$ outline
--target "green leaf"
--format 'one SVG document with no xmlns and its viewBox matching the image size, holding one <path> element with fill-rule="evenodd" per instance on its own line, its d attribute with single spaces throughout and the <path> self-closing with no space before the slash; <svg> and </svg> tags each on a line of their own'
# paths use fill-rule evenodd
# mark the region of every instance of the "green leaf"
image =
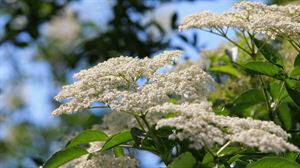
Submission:
<svg viewBox="0 0 300 168">
<path fill-rule="evenodd" d="M 247 72 L 251 73 L 252 74 L 264 75 L 276 78 L 276 79 L 283 80 L 287 78 L 287 76 L 283 70 L 279 67 L 270 63 L 266 62 L 249 62 L 243 66 Z"/>
<path fill-rule="evenodd" d="M 209 70 L 213 72 L 224 73 L 238 78 L 242 75 L 241 74 L 237 69 L 232 66 L 226 65 L 222 66 L 219 66 L 210 68 Z"/>
<path fill-rule="evenodd" d="M 265 101 L 263 94 L 263 92 L 259 89 L 250 89 L 243 93 L 236 99 L 232 108 L 231 111 L 235 113 L 242 112 L 246 109 L 252 106 Z"/>
<path fill-rule="evenodd" d="M 296 77 L 300 75 L 300 66 L 298 66 L 294 68 L 290 74 L 291 77 Z"/>
<path fill-rule="evenodd" d="M 66 148 L 77 146 L 77 145 L 86 144 L 90 142 L 101 141 L 105 141 L 109 138 L 108 137 L 104 132 L 97 130 L 85 130 L 80 133 L 74 138 L 70 141 L 68 143 L 66 146 Z"/>
<path fill-rule="evenodd" d="M 296 57 L 294 63 L 294 67 L 296 67 L 300 66 L 300 52 Z"/>
<path fill-rule="evenodd" d="M 271 45 L 263 41 L 256 39 L 254 39 L 254 42 L 257 47 L 262 54 L 269 62 L 278 66 L 282 68 L 283 67 L 283 63 L 281 55 L 278 51 L 277 49 L 276 49 Z"/>
<path fill-rule="evenodd" d="M 300 168 L 300 164 L 291 160 L 285 159 L 287 158 L 279 157 L 266 157 L 264 158 L 259 160 L 255 162 L 248 165 L 247 168 L 270 168 L 268 167 L 277 168 Z"/>
<path fill-rule="evenodd" d="M 284 97 L 288 96 L 288 94 L 284 88 L 283 86 L 285 86 L 281 84 L 284 84 L 280 82 L 279 84 L 278 81 L 272 81 L 274 82 L 270 82 L 268 86 L 268 90 L 271 96 L 273 101 L 277 101 L 283 98 Z"/>
<path fill-rule="evenodd" d="M 124 155 L 124 151 L 122 147 L 118 146 L 117 146 L 113 148 L 113 150 L 115 157 L 125 156 Z"/>
<path fill-rule="evenodd" d="M 294 102 L 299 106 L 300 106 L 300 81 L 290 79 L 286 79 L 288 80 L 285 80 L 285 86 L 288 93 Z"/>
<path fill-rule="evenodd" d="M 127 142 L 133 140 L 132 136 L 130 131 L 124 131 L 120 132 L 111 136 L 105 143 L 102 148 L 101 151 L 103 151 L 103 152 L 108 150 L 119 145 Z"/>
<path fill-rule="evenodd" d="M 277 113 L 281 122 L 283 123 L 285 130 L 290 130 L 292 127 L 292 112 L 288 104 L 289 103 L 284 101 L 282 102 L 278 105 L 277 109 Z"/>
<path fill-rule="evenodd" d="M 191 168 L 195 165 L 196 161 L 196 160 L 190 152 L 186 152 L 182 154 L 173 161 L 172 164 L 169 165 L 168 168 Z"/>
<path fill-rule="evenodd" d="M 290 160 L 296 161 L 300 156 L 300 153 L 292 152 L 286 152 L 284 155 L 284 157 Z"/>
<path fill-rule="evenodd" d="M 88 152 L 84 149 L 77 147 L 71 147 L 57 152 L 49 158 L 43 166 L 43 168 L 56 168 L 66 163 L 83 155 L 88 154 Z"/>
</svg>

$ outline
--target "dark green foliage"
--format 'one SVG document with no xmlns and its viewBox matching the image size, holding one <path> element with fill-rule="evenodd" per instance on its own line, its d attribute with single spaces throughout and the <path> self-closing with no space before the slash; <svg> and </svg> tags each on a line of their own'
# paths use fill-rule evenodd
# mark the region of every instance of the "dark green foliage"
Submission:
<svg viewBox="0 0 300 168">
<path fill-rule="evenodd" d="M 271 63 L 280 67 L 283 67 L 283 64 L 282 57 L 278 51 L 279 50 L 276 50 L 273 46 L 269 44 L 264 41 L 258 40 L 259 39 L 254 39 L 254 41 L 256 45 L 256 46 L 262 54 L 264 57 L 265 58 Z"/>
<path fill-rule="evenodd" d="M 261 89 L 251 89 L 241 94 L 234 102 L 234 104 L 231 110 L 234 113 L 240 113 L 246 110 L 246 109 L 251 107 L 260 103 L 264 103 L 265 99 L 264 98 L 263 93 Z"/>
<path fill-rule="evenodd" d="M 288 79 L 286 80 L 285 81 L 285 87 L 287 91 L 291 97 L 298 106 L 300 106 L 300 81 Z"/>
</svg>

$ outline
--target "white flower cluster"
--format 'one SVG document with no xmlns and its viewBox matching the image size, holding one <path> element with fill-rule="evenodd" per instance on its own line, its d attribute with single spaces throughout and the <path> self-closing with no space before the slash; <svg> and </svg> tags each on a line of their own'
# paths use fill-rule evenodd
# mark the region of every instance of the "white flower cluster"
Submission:
<svg viewBox="0 0 300 168">
<path fill-rule="evenodd" d="M 65 164 L 59 167 L 64 168 L 107 168 L 108 166 L 108 164 L 110 168 L 137 168 L 138 166 L 138 161 L 135 159 L 125 156 L 115 158 L 114 156 L 106 154 L 102 154 L 98 153 L 96 154 L 90 158 L 86 156 L 83 156 Z"/>
<path fill-rule="evenodd" d="M 186 104 L 166 104 L 154 107 L 149 111 L 154 112 L 166 112 L 164 113 L 172 112 L 178 115 L 173 118 L 163 119 L 158 122 L 156 128 L 158 129 L 165 126 L 176 128 L 175 132 L 169 136 L 170 139 L 187 140 L 191 142 L 190 147 L 196 149 L 200 149 L 206 146 L 211 147 L 217 144 L 222 145 L 229 141 L 233 142 L 237 142 L 249 147 L 256 147 L 262 152 L 270 152 L 279 153 L 287 151 L 295 151 L 300 152 L 300 150 L 295 146 L 287 142 L 288 136 L 289 136 L 283 129 L 272 122 L 268 121 L 255 120 L 250 118 L 243 118 L 224 116 L 217 115 L 212 111 L 211 104 L 205 101 L 198 103 Z"/>
<path fill-rule="evenodd" d="M 185 18 L 183 24 L 179 28 L 181 31 L 186 29 L 193 28 L 202 28 L 215 29 L 232 28 L 236 28 L 242 31 L 247 31 L 251 33 L 258 34 L 264 34 L 268 36 L 273 39 L 279 34 L 295 35 L 299 36 L 300 30 L 300 14 L 300 5 L 294 5 L 280 6 L 274 5 L 268 6 L 261 3 L 242 1 L 242 2 L 235 4 L 233 10 L 222 14 L 217 14 L 209 12 L 203 12 L 196 14 L 190 16 Z"/>
<path fill-rule="evenodd" d="M 91 107 L 92 103 L 97 102 L 101 102 L 106 104 L 114 111 L 132 113 L 140 113 L 145 112 L 151 107 L 168 102 L 173 96 L 180 102 L 189 102 L 206 99 L 207 96 L 208 84 L 212 79 L 197 65 L 187 66 L 179 66 L 167 73 L 158 73 L 157 71 L 161 68 L 167 65 L 171 65 L 174 58 L 178 58 L 181 53 L 180 51 L 169 51 L 158 55 L 152 59 L 148 58 L 143 59 L 128 57 L 123 57 L 113 58 L 96 66 L 78 73 L 74 76 L 79 80 L 73 84 L 63 87 L 63 90 L 55 97 L 57 101 L 69 100 L 68 102 L 62 105 L 52 113 L 55 115 L 59 115 L 63 113 L 68 113 L 77 112 L 85 109 Z M 146 82 L 142 85 L 138 85 L 137 81 L 143 77 Z"/>
<path fill-rule="evenodd" d="M 104 155 L 98 154 L 98 155 L 91 157 L 93 158 L 87 159 L 85 160 L 76 165 L 75 168 L 108 168 L 106 167 L 115 168 L 137 168 L 138 166 L 138 161 L 127 156 L 119 157 L 116 158 L 112 156 L 108 155 Z"/>
<path fill-rule="evenodd" d="M 89 147 L 88 150 L 89 153 L 93 153 L 92 156 L 84 155 L 65 164 L 59 167 L 64 168 L 107 168 L 108 166 L 112 168 L 137 168 L 139 164 L 137 160 L 128 156 L 115 157 L 112 155 L 108 153 L 105 154 L 98 152 L 101 148 L 103 144 L 103 142 L 92 142 Z"/>
<path fill-rule="evenodd" d="M 137 123 L 136 122 L 134 118 L 129 114 L 121 112 L 113 111 L 115 112 L 109 112 L 109 113 L 104 115 L 102 119 L 102 123 L 99 125 L 95 125 L 94 128 L 95 129 L 101 130 L 110 135 L 117 133 L 124 130 L 128 130 L 133 127 L 135 127 Z"/>
</svg>

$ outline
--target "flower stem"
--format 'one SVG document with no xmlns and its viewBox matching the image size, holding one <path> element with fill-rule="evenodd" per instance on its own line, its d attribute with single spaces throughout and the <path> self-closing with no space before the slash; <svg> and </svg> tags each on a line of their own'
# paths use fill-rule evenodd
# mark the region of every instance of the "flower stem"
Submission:
<svg viewBox="0 0 300 168">
<path fill-rule="evenodd" d="M 146 119 L 146 116 L 145 115 L 141 115 L 140 117 L 145 124 L 149 132 L 149 135 L 153 138 L 154 144 L 154 145 L 157 149 L 160 156 L 160 157 L 165 164 L 167 165 L 171 163 L 169 151 L 165 145 L 161 140 L 160 138 L 156 136 L 154 132 L 152 130 L 150 125 Z"/>
<path fill-rule="evenodd" d="M 263 92 L 266 104 L 267 109 L 269 113 L 269 116 L 270 120 L 274 120 L 274 114 L 271 107 L 268 96 L 267 89 L 266 87 L 263 79 L 262 76 L 259 75 L 259 79 L 262 85 Z"/>
<path fill-rule="evenodd" d="M 230 145 L 231 141 L 229 141 L 224 145 L 217 151 L 216 155 L 219 156 L 220 153 L 229 145 Z"/>
<path fill-rule="evenodd" d="M 145 129 L 140 120 L 138 116 L 134 115 L 136 116 L 134 116 L 138 123 L 138 124 L 143 131 L 145 131 Z"/>
</svg>

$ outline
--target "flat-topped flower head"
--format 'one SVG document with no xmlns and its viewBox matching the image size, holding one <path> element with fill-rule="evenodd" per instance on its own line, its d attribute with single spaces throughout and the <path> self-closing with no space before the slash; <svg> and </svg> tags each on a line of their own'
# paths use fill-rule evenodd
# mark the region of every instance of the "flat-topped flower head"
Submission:
<svg viewBox="0 0 300 168">
<path fill-rule="evenodd" d="M 59 115 L 63 113 L 69 113 L 81 111 L 85 109 L 90 108 L 92 103 L 97 102 L 105 103 L 110 108 L 115 111 L 130 113 L 139 113 L 146 112 L 151 107 L 166 102 L 175 97 L 180 102 L 189 102 L 206 99 L 208 89 L 208 85 L 212 80 L 200 67 L 199 65 L 183 66 L 180 65 L 176 68 L 172 68 L 166 73 L 158 73 L 157 71 L 161 68 L 172 64 L 172 61 L 180 56 L 181 52 L 179 51 L 168 51 L 158 55 L 152 59 L 148 58 L 143 59 L 128 57 L 124 57 L 112 58 L 89 69 L 82 71 L 75 75 L 78 81 L 70 85 L 64 86 L 63 89 L 55 98 L 60 101 L 67 99 L 69 101 L 61 106 L 53 112 L 53 115 Z M 140 86 L 137 81 L 142 78 L 146 81 Z"/>
<path fill-rule="evenodd" d="M 75 165 L 75 168 L 107 168 L 108 166 L 112 168 L 137 168 L 138 166 L 138 161 L 135 159 L 125 156 L 115 158 L 114 156 L 108 155 L 104 155 L 98 154 L 89 159 L 84 160 L 82 159 L 79 163 Z"/>
<path fill-rule="evenodd" d="M 166 126 L 174 128 L 174 133 L 168 137 L 173 140 L 177 139 L 181 141 L 186 140 L 190 141 L 190 148 L 199 149 L 203 148 L 205 146 L 211 147 L 215 145 L 224 145 L 227 141 L 236 142 L 248 147 L 252 147 L 256 148 L 262 152 L 271 153 L 269 152 L 278 153 L 282 153 L 288 151 L 294 151 L 299 152 L 300 150 L 295 146 L 287 142 L 289 135 L 279 126 L 270 121 L 255 120 L 250 118 L 243 118 L 224 116 L 216 115 L 212 110 L 210 103 L 205 101 L 201 102 L 189 104 L 188 103 L 182 104 L 165 104 L 161 106 L 152 107 L 151 112 L 173 112 L 176 116 L 173 118 L 163 119 L 157 122 L 156 129 Z"/>
<path fill-rule="evenodd" d="M 300 30 L 300 17 L 299 15 L 300 11 L 300 7 L 296 5 L 279 6 L 275 5 L 268 6 L 262 3 L 248 2 L 245 1 L 235 4 L 233 10 L 222 14 L 217 14 L 209 12 L 201 12 L 197 14 L 192 15 L 185 18 L 183 24 L 179 26 L 180 31 L 192 28 L 209 29 L 220 31 L 225 28 L 233 28 L 238 29 L 242 31 L 247 31 L 254 34 L 264 34 L 273 39 L 275 39 L 277 35 L 299 36 Z"/>
</svg>

